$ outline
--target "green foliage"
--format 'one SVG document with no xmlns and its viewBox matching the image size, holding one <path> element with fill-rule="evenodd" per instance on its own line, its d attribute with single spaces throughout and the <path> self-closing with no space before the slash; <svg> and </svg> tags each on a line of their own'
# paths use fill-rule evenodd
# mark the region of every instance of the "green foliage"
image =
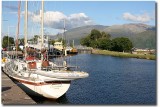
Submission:
<svg viewBox="0 0 160 107">
<path fill-rule="evenodd" d="M 93 41 L 92 39 L 90 46 L 94 48 L 98 48 L 98 41 L 97 40 Z"/>
<path fill-rule="evenodd" d="M 14 44 L 14 38 L 13 37 L 5 36 L 3 37 L 2 46 L 3 48 L 7 48 L 8 47 L 8 43 L 10 47 L 11 44 Z M 9 40 L 9 41 L 8 42 L 8 40 Z"/>
<path fill-rule="evenodd" d="M 108 43 L 107 46 L 103 43 L 108 42 L 110 41 L 107 40 L 109 40 L 111 36 L 108 34 L 104 32 L 101 32 L 95 29 L 91 30 L 91 33 L 86 37 L 81 39 L 80 41 L 81 45 L 85 45 L 86 46 L 95 48 L 108 49 L 109 45 L 108 47 L 109 43 Z"/>
<path fill-rule="evenodd" d="M 99 33 L 101 32 L 95 29 L 93 29 L 92 31 L 91 29 L 90 38 L 92 40 L 97 40 L 97 39 L 102 37 L 101 33 Z"/>
<path fill-rule="evenodd" d="M 120 52 L 127 51 L 127 52 L 131 50 L 133 46 L 131 41 L 127 38 L 122 37 L 113 39 L 114 40 L 110 40 L 111 36 L 111 35 L 105 32 L 101 32 L 95 29 L 91 30 L 91 33 L 86 37 L 81 39 L 80 43 L 82 44 L 80 45 L 84 45 L 90 47 L 102 49 L 107 50 L 119 51 Z"/>
<path fill-rule="evenodd" d="M 91 53 L 96 54 L 109 55 L 116 57 L 120 57 L 129 58 L 134 58 L 143 59 L 156 60 L 156 56 L 155 55 L 151 55 L 147 54 L 148 55 L 140 54 L 135 54 L 127 53 L 119 52 L 104 50 L 95 49 L 91 51 L 93 52 Z"/>
<path fill-rule="evenodd" d="M 25 44 L 24 43 L 24 38 L 20 38 L 22 39 L 19 39 L 19 43 Z"/>
<path fill-rule="evenodd" d="M 83 45 L 89 47 L 91 46 L 91 40 L 89 35 L 86 37 L 81 39 L 80 41 L 81 45 Z"/>
<path fill-rule="evenodd" d="M 132 42 L 127 38 L 121 37 L 117 38 L 116 38 L 112 40 L 112 46 L 111 50 L 113 51 L 117 51 L 121 52 L 126 51 L 124 52 L 129 51 L 133 48 Z"/>
<path fill-rule="evenodd" d="M 39 36 L 38 35 L 34 35 L 33 41 L 37 41 Z"/>
<path fill-rule="evenodd" d="M 111 35 L 103 31 L 102 33 L 101 31 L 101 37 L 103 38 L 110 39 L 111 37 Z"/>
<path fill-rule="evenodd" d="M 99 39 L 98 46 L 98 48 L 106 50 L 110 50 L 112 46 L 110 45 L 112 45 L 112 41 L 106 38 L 107 39 Z"/>
</svg>

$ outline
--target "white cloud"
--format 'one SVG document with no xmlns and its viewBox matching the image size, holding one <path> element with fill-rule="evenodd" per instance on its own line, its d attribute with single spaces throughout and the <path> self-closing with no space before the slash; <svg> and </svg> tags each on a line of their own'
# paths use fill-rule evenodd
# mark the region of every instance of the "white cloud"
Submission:
<svg viewBox="0 0 160 107">
<path fill-rule="evenodd" d="M 94 24 L 92 20 L 84 13 L 80 13 L 72 14 L 68 16 L 67 16 L 61 12 L 57 11 L 48 11 L 44 12 L 44 26 L 47 27 L 58 29 L 63 29 L 63 25 L 64 27 L 63 23 L 65 18 L 66 29 L 69 29 L 82 26 L 87 25 L 89 25 Z M 35 22 L 40 23 L 40 16 L 41 16 L 40 14 L 36 14 L 30 13 L 30 17 L 34 23 Z"/>
<path fill-rule="evenodd" d="M 28 17 L 33 17 L 34 14 L 32 12 L 28 11 Z M 21 13 L 21 17 L 23 17 L 25 13 L 25 11 L 22 11 Z M 16 13 L 17 15 L 17 12 Z"/>
<path fill-rule="evenodd" d="M 153 18 L 146 13 L 141 14 L 137 15 L 136 15 L 126 12 L 127 13 L 123 13 L 123 19 L 136 22 L 140 22 L 144 23 L 148 22 L 153 19 Z"/>
</svg>

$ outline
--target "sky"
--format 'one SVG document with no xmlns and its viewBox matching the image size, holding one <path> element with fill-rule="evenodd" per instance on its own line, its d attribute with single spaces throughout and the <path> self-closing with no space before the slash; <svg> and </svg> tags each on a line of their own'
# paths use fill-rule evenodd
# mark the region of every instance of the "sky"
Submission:
<svg viewBox="0 0 160 107">
<path fill-rule="evenodd" d="M 64 22 L 65 19 L 65 26 L 66 30 L 87 25 L 103 25 L 107 26 L 124 24 L 133 23 L 141 23 L 150 25 L 155 26 L 156 21 L 156 2 L 154 1 L 101 1 L 45 1 L 44 4 L 44 33 L 47 34 L 52 35 L 63 32 Z M 16 29 L 18 21 L 18 13 L 17 15 L 18 7 L 18 2 L 16 1 L 2 1 L 2 35 L 4 35 L 8 33 L 13 36 L 16 34 Z M 40 18 L 41 2 L 39 1 L 29 1 L 28 4 L 28 36 L 30 37 L 35 34 L 40 34 Z M 22 37 L 24 30 L 24 6 L 25 2 L 23 0 L 21 3 L 21 11 L 20 30 L 20 34 L 19 32 L 20 37 Z"/>
</svg>

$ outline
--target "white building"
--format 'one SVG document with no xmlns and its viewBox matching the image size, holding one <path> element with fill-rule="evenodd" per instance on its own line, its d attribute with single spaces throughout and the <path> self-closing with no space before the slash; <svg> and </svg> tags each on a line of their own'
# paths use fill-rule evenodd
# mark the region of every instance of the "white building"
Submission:
<svg viewBox="0 0 160 107">
<path fill-rule="evenodd" d="M 32 47 L 40 50 L 41 48 L 41 36 L 38 36 L 37 41 L 33 42 L 34 41 L 28 41 L 27 45 L 28 47 Z M 42 47 L 44 47 L 48 49 L 49 47 L 48 36 L 45 35 L 44 38 L 44 42 Z"/>
</svg>

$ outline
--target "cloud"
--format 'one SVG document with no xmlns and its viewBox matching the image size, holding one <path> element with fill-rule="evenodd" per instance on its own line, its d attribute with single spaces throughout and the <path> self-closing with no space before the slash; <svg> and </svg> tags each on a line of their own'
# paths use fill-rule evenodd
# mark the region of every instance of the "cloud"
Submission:
<svg viewBox="0 0 160 107">
<path fill-rule="evenodd" d="M 89 25 L 93 24 L 93 21 L 87 16 L 83 13 L 79 13 L 75 14 L 71 14 L 68 18 L 67 16 L 67 21 L 72 24 L 70 25 L 71 29 L 73 27 L 77 27 L 85 25 Z"/>
<path fill-rule="evenodd" d="M 53 28 L 56 29 L 63 29 L 64 23 L 64 19 L 65 21 L 65 28 L 68 29 L 69 29 L 82 26 L 94 24 L 94 22 L 84 13 L 78 13 L 72 14 L 68 16 L 62 13 L 63 12 L 55 11 L 47 11 L 45 12 L 44 13 L 44 26 L 47 27 Z M 30 12 L 30 17 L 34 23 L 35 22 L 40 23 L 40 18 L 41 14 L 33 13 Z"/>
<path fill-rule="evenodd" d="M 132 14 L 128 12 L 124 13 L 123 14 L 123 19 L 131 21 L 138 22 L 146 23 L 152 20 L 153 18 L 146 13 L 141 14 L 137 15 Z"/>
<path fill-rule="evenodd" d="M 28 17 L 33 17 L 34 13 L 33 13 L 29 11 L 28 12 Z M 25 13 L 25 11 L 21 11 L 21 17 L 23 17 Z"/>
</svg>

